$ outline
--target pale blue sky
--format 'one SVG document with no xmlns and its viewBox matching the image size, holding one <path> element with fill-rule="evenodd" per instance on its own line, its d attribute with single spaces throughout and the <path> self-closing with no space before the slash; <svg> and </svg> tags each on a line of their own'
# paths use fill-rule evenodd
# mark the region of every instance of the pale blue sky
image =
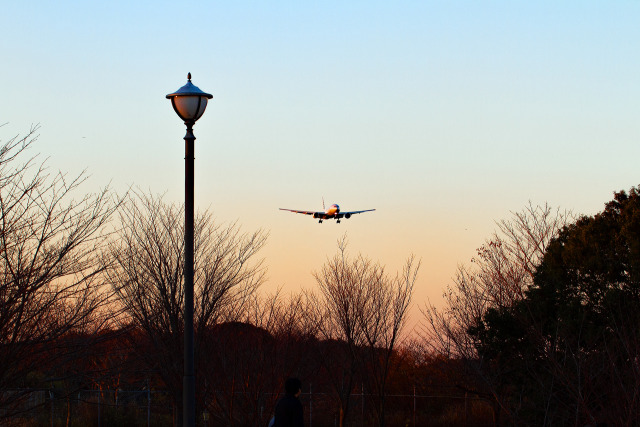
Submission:
<svg viewBox="0 0 640 427">
<path fill-rule="evenodd" d="M 290 290 L 313 286 L 312 274 L 334 252 L 336 239 L 348 230 L 352 250 L 381 261 L 395 272 L 411 252 L 424 261 L 414 302 L 421 304 L 427 297 L 437 300 L 459 263 L 466 263 L 500 220 L 532 201 L 591 214 L 601 209 L 615 191 L 640 184 L 640 1 L 392 1 L 134 2 L 32 2 L 1 2 L 0 25 L 1 83 L 0 134 L 2 141 L 38 122 L 42 126 L 35 150 L 50 158 L 50 167 L 75 172 L 86 168 L 91 175 L 90 190 L 110 182 L 119 191 L 132 184 L 181 202 L 183 187 L 184 128 L 164 96 L 185 84 L 187 71 L 193 74 L 193 83 L 215 96 L 196 127 L 196 204 L 211 209 L 220 221 L 238 220 L 247 230 L 262 227 L 272 233 L 264 255 L 271 271 L 268 287 Z M 360 215 L 338 225 L 278 211 L 279 207 L 302 209 L 321 208 L 322 198 L 347 210 L 377 208 L 377 212 Z"/>
</svg>

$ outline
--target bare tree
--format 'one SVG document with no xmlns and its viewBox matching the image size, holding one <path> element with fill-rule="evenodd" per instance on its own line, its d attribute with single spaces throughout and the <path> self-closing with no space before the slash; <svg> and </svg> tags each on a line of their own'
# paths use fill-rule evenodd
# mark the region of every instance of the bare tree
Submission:
<svg viewBox="0 0 640 427">
<path fill-rule="evenodd" d="M 387 379 L 390 371 L 393 351 L 405 322 L 419 265 L 411 256 L 407 262 L 402 275 L 391 278 L 387 275 L 383 266 L 361 255 L 351 259 L 346 252 L 347 242 L 345 235 L 338 243 L 338 253 L 324 264 L 320 271 L 313 274 L 321 292 L 315 303 L 320 335 L 331 342 L 324 346 L 333 353 L 331 357 L 320 356 L 322 361 L 338 365 L 325 367 L 332 375 L 333 386 L 337 394 L 340 407 L 340 426 L 346 425 L 351 395 L 354 388 L 357 373 L 361 374 L 362 379 L 367 378 L 368 385 L 379 399 L 377 410 L 379 425 L 384 425 L 384 399 Z"/>
<path fill-rule="evenodd" d="M 354 387 L 358 361 L 358 349 L 365 344 L 363 332 L 359 325 L 358 313 L 363 305 L 364 296 L 363 281 L 364 277 L 357 277 L 356 273 L 368 273 L 375 277 L 375 272 L 366 272 L 369 268 L 368 260 L 358 259 L 362 265 L 351 266 L 346 253 L 347 238 L 343 237 L 338 243 L 338 253 L 324 264 L 319 272 L 315 272 L 314 276 L 321 292 L 319 296 L 315 294 L 309 294 L 311 299 L 315 299 L 316 313 L 313 318 L 319 319 L 319 335 L 326 342 L 319 346 L 318 357 L 328 374 L 331 384 L 337 395 L 339 407 L 339 427 L 346 426 L 351 400 L 351 395 Z"/>
<path fill-rule="evenodd" d="M 475 339 L 469 334 L 470 329 L 475 328 L 490 308 L 498 309 L 511 306 L 515 302 L 521 300 L 533 283 L 533 276 L 548 246 L 560 229 L 571 222 L 575 217 L 569 212 L 554 209 L 547 205 L 535 206 L 530 203 L 523 211 L 514 213 L 510 220 L 503 220 L 497 223 L 498 229 L 477 251 L 477 256 L 471 260 L 471 265 L 460 265 L 451 285 L 444 294 L 444 306 L 440 309 L 429 303 L 421 310 L 425 320 L 421 332 L 425 345 L 437 354 L 447 357 L 459 358 L 466 361 L 466 366 L 472 376 L 481 375 L 480 383 L 470 379 L 468 384 L 480 384 L 489 385 L 489 389 L 471 390 L 478 394 L 493 399 L 500 406 L 500 399 L 495 388 L 490 385 L 497 383 L 502 373 L 494 371 L 490 374 L 483 367 L 483 362 L 478 356 Z"/>
<path fill-rule="evenodd" d="M 402 272 L 394 277 L 387 276 L 382 268 L 373 280 L 367 282 L 365 304 L 359 316 L 359 320 L 366 342 L 366 350 L 363 354 L 363 361 L 362 365 L 366 374 L 362 376 L 363 382 L 368 383 L 370 389 L 376 397 L 378 403 L 375 407 L 378 418 L 378 426 L 385 426 L 385 399 L 387 391 L 387 381 L 395 363 L 394 355 L 407 319 L 407 312 L 410 307 L 413 289 L 421 263 L 411 255 L 407 260 Z"/>
<path fill-rule="evenodd" d="M 573 220 L 573 216 L 570 212 L 555 210 L 548 205 L 536 206 L 529 204 L 523 211 L 514 213 L 511 220 L 502 220 L 497 223 L 498 229 L 477 251 L 477 256 L 471 260 L 471 265 L 460 265 L 451 285 L 444 294 L 444 307 L 438 310 L 433 304 L 427 304 L 422 311 L 426 321 L 423 333 L 425 340 L 436 352 L 449 356 L 475 356 L 474 344 L 469 341 L 468 329 L 474 326 L 489 308 L 496 308 L 508 306 L 523 298 L 525 291 L 533 284 L 533 275 L 547 247 L 559 230 Z"/>
<path fill-rule="evenodd" d="M 148 365 L 157 371 L 172 393 L 176 407 L 181 409 L 184 263 L 184 207 L 165 203 L 162 198 L 135 193 L 123 206 L 120 212 L 121 229 L 118 240 L 112 241 L 103 261 L 108 267 L 105 277 L 112 286 L 125 314 L 122 320 L 144 333 L 153 350 L 144 354 Z M 253 262 L 253 258 L 266 242 L 266 234 L 260 230 L 250 234 L 242 233 L 236 223 L 225 226 L 214 224 L 211 213 L 205 212 L 195 218 L 194 313 L 196 356 L 196 366 L 202 364 L 207 355 L 200 351 L 208 329 L 221 322 L 237 319 L 264 278 L 265 271 L 260 260 Z"/>
<path fill-rule="evenodd" d="M 107 294 L 101 293 L 96 279 L 103 270 L 97 255 L 108 235 L 106 226 L 118 203 L 107 189 L 93 195 L 79 195 L 80 188 L 87 178 L 84 174 L 74 177 L 48 171 L 43 163 L 28 155 L 28 149 L 37 138 L 35 125 L 24 137 L 14 137 L 0 147 L 0 385 L 0 389 L 24 387 L 31 384 L 26 384 L 26 372 L 51 366 L 53 359 L 65 353 L 64 345 L 57 343 L 56 352 L 51 351 L 51 344 L 70 331 L 80 331 L 96 325 L 100 308 L 107 298 Z M 10 404 L 12 394 L 1 393 L 0 406 Z"/>
</svg>

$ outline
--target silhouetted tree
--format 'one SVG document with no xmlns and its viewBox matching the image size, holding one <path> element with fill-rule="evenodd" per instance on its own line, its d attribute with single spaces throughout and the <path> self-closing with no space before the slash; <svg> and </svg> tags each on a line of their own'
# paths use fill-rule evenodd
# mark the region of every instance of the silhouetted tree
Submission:
<svg viewBox="0 0 640 427">
<path fill-rule="evenodd" d="M 387 276 L 382 267 L 380 279 L 367 282 L 365 299 L 367 303 L 359 315 L 359 320 L 366 343 L 362 366 L 366 374 L 362 374 L 362 378 L 377 399 L 377 403 L 374 407 L 378 417 L 378 426 L 385 426 L 385 399 L 387 391 L 387 381 L 392 370 L 398 361 L 394 351 L 401 339 L 401 334 L 406 322 L 412 296 L 413 287 L 415 283 L 420 265 L 412 255 L 407 260 L 402 272 L 394 277 Z"/>
<path fill-rule="evenodd" d="M 332 353 L 321 356 L 331 377 L 340 402 L 339 418 L 341 427 L 345 425 L 357 373 L 361 373 L 361 381 L 366 381 L 369 388 L 378 399 L 378 403 L 375 407 L 379 425 L 384 426 L 384 401 L 388 376 L 392 366 L 392 355 L 405 322 L 419 265 L 413 257 L 409 258 L 401 275 L 390 277 L 382 266 L 360 255 L 351 260 L 346 251 L 347 242 L 344 236 L 338 243 L 338 253 L 324 264 L 319 272 L 314 273 L 321 294 L 314 305 L 322 339 L 343 341 L 344 345 L 329 346 Z M 340 361 L 342 366 L 327 366 L 334 361 Z"/>
<path fill-rule="evenodd" d="M 629 194 L 620 191 L 601 213 L 591 217 L 581 217 L 578 221 L 563 228 L 558 237 L 551 242 L 535 275 L 533 285 L 525 293 L 525 297 L 510 306 L 490 309 L 470 332 L 477 340 L 477 351 L 493 365 L 510 369 L 511 375 L 503 379 L 502 390 L 512 396 L 511 404 L 519 419 L 538 425 L 578 425 L 602 423 L 613 425 L 634 425 L 640 417 L 640 404 L 638 359 L 640 352 L 640 224 L 640 195 L 637 188 L 632 188 Z"/>
<path fill-rule="evenodd" d="M 499 310 L 523 299 L 526 292 L 532 285 L 535 272 L 553 238 L 573 218 L 572 214 L 545 206 L 534 206 L 530 204 L 523 211 L 514 213 L 512 219 L 500 221 L 496 232 L 478 251 L 470 266 L 460 266 L 453 280 L 454 284 L 444 293 L 445 303 L 441 309 L 429 304 L 422 310 L 425 320 L 421 333 L 424 342 L 430 351 L 448 358 L 459 358 L 466 362 L 462 365 L 468 373 L 467 387 L 472 386 L 469 391 L 484 397 L 492 396 L 496 405 L 496 419 L 500 408 L 510 415 L 512 406 L 504 402 L 499 390 L 502 379 L 511 375 L 511 371 L 488 366 L 482 355 L 477 352 L 477 336 L 469 333 L 490 310 Z"/>
<path fill-rule="evenodd" d="M 103 260 L 107 268 L 105 278 L 115 291 L 117 301 L 123 308 L 122 322 L 131 324 L 143 331 L 153 350 L 141 355 L 152 369 L 157 370 L 174 397 L 176 407 L 181 411 L 183 363 L 184 212 L 183 207 L 165 203 L 161 198 L 134 193 L 120 209 L 121 228 L 118 239 L 111 242 Z M 261 260 L 253 262 L 253 258 L 266 241 L 266 234 L 260 231 L 245 235 L 236 224 L 223 226 L 214 223 L 210 213 L 206 212 L 195 217 L 194 313 L 196 358 L 196 368 L 206 361 L 207 355 L 202 352 L 202 341 L 211 327 L 222 322 L 235 320 L 241 315 L 252 295 L 263 281 L 264 273 Z"/>
<path fill-rule="evenodd" d="M 28 149 L 36 139 L 37 125 L 23 137 L 14 137 L 0 147 L 0 390 L 42 386 L 37 380 L 46 380 L 46 368 L 53 366 L 56 357 L 67 357 L 69 349 L 58 339 L 71 331 L 95 331 L 102 325 L 98 310 L 106 300 L 107 294 L 101 292 L 96 278 L 103 270 L 97 255 L 107 236 L 106 225 L 118 204 L 106 189 L 95 195 L 83 195 L 78 193 L 86 178 L 84 173 L 72 178 L 60 172 L 52 173 L 35 157 L 29 157 Z M 21 393 L 0 393 L 0 414 L 11 415 L 11 403 L 19 399 Z M 57 352 L 49 351 L 55 342 Z"/>
</svg>

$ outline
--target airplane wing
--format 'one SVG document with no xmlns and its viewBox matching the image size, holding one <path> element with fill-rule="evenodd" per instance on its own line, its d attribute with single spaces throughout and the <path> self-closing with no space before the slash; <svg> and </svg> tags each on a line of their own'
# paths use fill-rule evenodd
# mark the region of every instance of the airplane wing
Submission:
<svg viewBox="0 0 640 427">
<path fill-rule="evenodd" d="M 316 214 L 320 215 L 324 215 L 324 212 L 307 211 L 295 210 L 290 209 L 278 208 L 281 210 L 308 215 L 312 215 Z"/>
<path fill-rule="evenodd" d="M 342 212 L 341 210 L 340 214 L 349 214 L 349 215 L 353 214 L 357 214 L 365 212 L 375 211 L 377 209 L 369 209 L 367 210 L 354 211 L 348 212 Z"/>
<path fill-rule="evenodd" d="M 354 211 L 346 212 L 339 212 L 336 216 L 338 219 L 343 218 L 350 218 L 352 214 L 357 214 L 366 212 L 375 211 L 375 209 L 369 209 L 367 210 Z"/>
</svg>

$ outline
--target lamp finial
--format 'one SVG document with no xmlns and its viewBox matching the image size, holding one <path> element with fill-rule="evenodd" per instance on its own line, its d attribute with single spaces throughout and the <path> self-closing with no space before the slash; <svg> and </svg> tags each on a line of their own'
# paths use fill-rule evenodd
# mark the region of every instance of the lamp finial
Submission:
<svg viewBox="0 0 640 427">
<path fill-rule="evenodd" d="M 191 74 L 189 71 L 188 75 L 188 79 L 190 82 L 191 78 Z"/>
</svg>

